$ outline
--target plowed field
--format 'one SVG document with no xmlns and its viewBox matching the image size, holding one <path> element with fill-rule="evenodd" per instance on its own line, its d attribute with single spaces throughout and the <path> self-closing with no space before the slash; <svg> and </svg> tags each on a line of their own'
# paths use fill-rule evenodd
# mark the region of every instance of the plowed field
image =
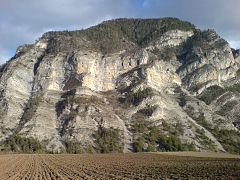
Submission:
<svg viewBox="0 0 240 180">
<path fill-rule="evenodd" d="M 179 179 L 190 179 L 194 178 L 199 179 L 236 179 L 240 178 L 240 159 L 234 158 L 221 158 L 178 156 L 163 154 L 120 154 L 98 155 L 88 155 L 82 154 L 84 155 L 0 155 L 0 179 L 10 179 L 14 180 L 19 179 L 85 179 Z"/>
</svg>

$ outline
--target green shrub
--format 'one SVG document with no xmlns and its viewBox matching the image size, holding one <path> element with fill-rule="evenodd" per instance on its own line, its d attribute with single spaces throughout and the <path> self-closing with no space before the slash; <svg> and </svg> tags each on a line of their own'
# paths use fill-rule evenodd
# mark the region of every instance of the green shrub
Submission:
<svg viewBox="0 0 240 180">
<path fill-rule="evenodd" d="M 144 115 L 149 117 L 150 116 L 151 116 L 157 107 L 158 106 L 152 106 L 148 104 L 144 107 L 144 108 L 139 110 L 138 112 L 142 113 Z"/>
<path fill-rule="evenodd" d="M 160 131 L 159 130 L 156 126 L 152 126 L 148 127 L 146 122 L 145 122 L 141 121 L 143 122 L 138 122 L 138 125 L 135 125 L 134 128 L 134 136 L 138 138 L 134 138 L 133 144 L 133 148 L 135 152 L 143 152 L 145 151 L 150 152 L 158 150 L 156 149 L 157 145 L 157 141 L 159 136 Z M 140 127 L 142 128 L 139 128 Z"/>
<path fill-rule="evenodd" d="M 186 96 L 181 95 L 179 99 L 179 106 L 184 107 L 186 104 L 187 103 Z"/>
<path fill-rule="evenodd" d="M 209 130 L 209 129 L 213 128 L 210 126 L 212 125 L 208 123 L 205 118 L 204 113 L 202 113 L 196 118 L 193 119 L 196 120 L 197 123 L 205 128 Z"/>
<path fill-rule="evenodd" d="M 184 131 L 183 126 L 180 122 L 177 122 L 175 125 L 175 133 L 176 131 L 175 135 L 183 135 Z"/>
<path fill-rule="evenodd" d="M 82 153 L 84 152 L 82 147 L 81 144 L 75 141 L 65 141 L 64 143 L 66 148 L 66 152 L 72 154 L 77 154 Z"/>
<path fill-rule="evenodd" d="M 149 123 L 143 119 L 136 119 L 135 123 L 133 125 L 133 132 L 136 133 L 143 133 L 147 131 L 148 131 L 149 127 Z"/>
<path fill-rule="evenodd" d="M 180 139 L 176 136 L 170 135 L 171 136 L 166 136 L 162 134 L 161 134 L 158 140 L 158 143 L 159 151 L 196 151 L 195 146 L 191 143 L 190 145 L 189 143 L 183 144 Z"/>
<path fill-rule="evenodd" d="M 36 93 L 32 93 L 32 94 L 25 107 L 24 106 L 24 111 L 20 121 L 18 127 L 16 128 L 14 133 L 16 134 L 20 132 L 20 131 L 27 122 L 32 119 L 35 114 L 40 103 L 42 102 L 43 98 L 43 93 L 41 92 L 34 92 Z"/>
<path fill-rule="evenodd" d="M 240 77 L 240 69 L 238 69 L 237 73 L 236 71 L 236 76 L 239 77 Z"/>
<path fill-rule="evenodd" d="M 158 127 L 154 126 L 150 126 L 149 129 L 149 131 L 146 135 L 145 133 L 145 138 L 147 141 L 148 142 L 151 144 L 152 144 L 156 143 L 161 135 L 161 132 Z"/>
<path fill-rule="evenodd" d="M 230 86 L 226 88 L 226 90 L 232 92 L 236 93 L 240 93 L 240 84 L 237 84 Z"/>
<path fill-rule="evenodd" d="M 25 153 L 42 153 L 46 151 L 43 145 L 37 139 L 30 137 L 29 138 L 20 136 L 19 135 L 15 135 L 10 138 L 6 140 L 5 145 L 5 146 L 10 148 L 10 150 L 14 152 Z"/>
<path fill-rule="evenodd" d="M 144 152 L 144 145 L 145 141 L 144 143 L 144 138 L 140 137 L 138 138 L 135 140 L 134 139 L 133 146 L 133 150 L 136 152 Z"/>
<path fill-rule="evenodd" d="M 196 129 L 197 137 L 201 144 L 208 149 L 210 149 L 214 151 L 216 150 L 216 146 L 215 146 L 214 142 L 205 135 L 205 131 L 202 127 L 202 129 Z"/>
<path fill-rule="evenodd" d="M 217 110 L 217 114 L 222 115 L 220 116 L 224 116 L 230 111 L 234 108 L 234 106 L 238 104 L 238 102 L 236 101 L 230 101 L 226 103 L 225 103 L 221 108 L 218 112 Z"/>
<path fill-rule="evenodd" d="M 186 51 L 190 51 L 196 48 L 197 47 L 201 47 L 202 50 L 206 52 L 209 50 L 213 50 L 211 49 L 220 47 L 226 43 L 226 41 L 221 39 L 214 43 L 214 46 L 212 46 L 209 42 L 213 40 L 214 37 L 211 35 L 216 34 L 214 30 L 209 29 L 207 30 L 202 31 L 200 30 L 196 30 L 193 36 L 189 38 L 188 39 L 185 43 L 184 42 L 183 49 Z"/>
<path fill-rule="evenodd" d="M 213 133 L 220 143 L 223 145 L 224 149 L 230 153 L 235 153 L 240 154 L 240 132 L 233 130 L 227 130 L 225 129 L 221 130 L 217 128 L 215 128 L 213 132 Z"/>
<path fill-rule="evenodd" d="M 151 88 L 147 88 L 145 89 L 139 89 L 135 92 L 132 92 L 132 91 L 127 94 L 125 101 L 134 105 L 138 105 L 142 100 L 148 97 L 151 97 L 153 94 L 153 92 Z"/>
<path fill-rule="evenodd" d="M 195 148 L 193 144 L 185 144 L 181 143 L 181 141 L 178 137 L 178 133 L 175 133 L 175 135 L 167 135 L 162 132 L 158 127 L 154 125 L 149 125 L 151 124 L 147 122 L 142 120 L 134 123 L 134 138 L 133 147 L 135 152 L 144 152 L 165 151 L 185 151 L 190 150 L 194 152 Z M 175 126 L 175 128 L 179 129 L 179 125 L 182 128 L 178 123 Z M 169 126 L 171 126 L 166 123 L 165 122 L 165 127 Z M 174 130 L 176 132 L 179 130 Z"/>
<path fill-rule="evenodd" d="M 216 85 L 215 85 L 213 86 L 212 86 L 204 90 L 202 94 L 200 95 L 199 99 L 203 101 L 208 105 L 218 97 L 224 93 L 225 91 L 224 89 Z"/>
<path fill-rule="evenodd" d="M 164 120 L 163 119 L 162 124 L 163 130 L 166 131 L 171 135 L 178 136 L 183 134 L 184 130 L 181 123 L 179 122 L 178 122 L 174 125 L 168 123 Z"/>
<path fill-rule="evenodd" d="M 138 19 L 120 19 L 109 21 L 103 23 L 83 31 L 75 32 L 75 34 L 81 34 L 85 36 L 93 43 L 95 48 L 100 50 L 103 54 L 115 52 L 116 50 L 125 49 L 127 44 L 130 48 L 132 45 L 128 42 L 132 42 L 138 46 L 146 46 L 150 42 L 160 37 L 164 33 L 168 31 L 177 29 L 187 31 L 195 29 L 193 25 L 187 22 L 181 21 L 175 18 L 164 18 L 162 19 L 150 19 L 146 20 Z"/>
<path fill-rule="evenodd" d="M 107 21 L 100 24 L 96 26 L 83 30 L 68 32 L 70 31 L 56 32 L 49 32 L 44 34 L 42 38 L 50 39 L 48 48 L 48 52 L 54 52 L 52 53 L 68 51 L 78 48 L 85 48 L 100 51 L 103 55 L 121 51 L 126 49 L 135 50 L 139 47 L 146 47 L 150 42 L 154 41 L 159 38 L 168 31 L 173 30 L 191 31 L 195 31 L 195 27 L 191 23 L 180 20 L 176 18 L 164 18 L 160 19 L 120 19 Z M 84 38 L 87 43 L 82 43 Z"/>
<path fill-rule="evenodd" d="M 222 95 L 224 93 L 228 91 L 236 93 L 240 93 L 240 84 L 237 84 L 227 87 L 224 89 L 216 85 L 210 87 L 204 90 L 202 94 L 199 97 L 199 99 L 203 101 L 207 104 L 208 104 L 208 105 L 218 97 Z"/>
<path fill-rule="evenodd" d="M 160 151 L 183 151 L 182 144 L 180 140 L 180 139 L 175 136 L 170 136 L 168 137 L 161 135 L 158 140 L 159 147 Z"/>
<path fill-rule="evenodd" d="M 113 127 L 107 128 L 100 126 L 96 132 L 93 135 L 95 139 L 95 148 L 97 152 L 102 153 L 123 152 L 123 145 L 120 132 L 121 133 L 119 129 L 111 128 Z"/>
</svg>

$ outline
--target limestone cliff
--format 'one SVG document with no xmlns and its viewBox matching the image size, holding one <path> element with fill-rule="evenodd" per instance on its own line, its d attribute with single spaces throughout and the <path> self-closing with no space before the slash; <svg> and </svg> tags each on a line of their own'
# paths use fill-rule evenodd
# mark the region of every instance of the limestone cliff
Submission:
<svg viewBox="0 0 240 180">
<path fill-rule="evenodd" d="M 162 19 L 121 19 L 108 21 L 85 30 L 69 32 L 49 32 L 44 34 L 35 44 L 22 46 L 18 48 L 14 57 L 0 68 L 0 138 L 2 142 L 14 135 L 33 137 L 44 143 L 47 149 L 54 151 L 64 151 L 66 147 L 66 142 L 73 141 L 78 143 L 82 147 L 96 146 L 96 138 L 94 134 L 100 127 L 119 129 L 124 152 L 133 151 L 135 142 L 142 134 L 136 134 L 135 125 L 143 121 L 157 128 L 168 137 L 174 135 L 178 137 L 182 144 L 190 144 L 198 150 L 225 151 L 236 152 L 240 144 L 239 128 L 240 116 L 240 77 L 239 72 L 240 62 L 238 52 L 232 50 L 228 43 L 213 30 L 202 31 L 195 28 L 192 24 L 172 18 Z M 230 138 L 229 142 L 221 136 L 221 132 L 230 133 Z M 143 150 L 151 146 L 145 137 Z"/>
</svg>

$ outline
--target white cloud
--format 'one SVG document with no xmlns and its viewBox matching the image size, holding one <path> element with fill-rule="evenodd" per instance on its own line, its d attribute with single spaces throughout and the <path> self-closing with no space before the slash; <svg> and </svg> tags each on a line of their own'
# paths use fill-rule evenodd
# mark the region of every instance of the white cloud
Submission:
<svg viewBox="0 0 240 180">
<path fill-rule="evenodd" d="M 0 47 L 2 48 L 0 51 L 0 58 L 13 55 L 12 53 L 20 44 L 31 43 L 35 41 L 42 33 L 50 29 L 55 30 L 68 30 L 85 28 L 98 23 L 104 20 L 121 17 L 134 17 L 157 18 L 169 16 L 187 20 L 202 28 L 214 28 L 222 36 L 231 42 L 232 46 L 240 48 L 240 30 L 240 20 L 239 22 L 240 13 L 239 9 L 240 5 L 240 0 L 180 0 L 123 0 L 119 1 L 113 0 L 33 0 L 0 0 Z"/>
<path fill-rule="evenodd" d="M 48 30 L 69 30 L 85 28 L 98 23 L 104 20 L 119 17 L 123 17 L 132 16 L 134 5 L 134 1 L 124 0 L 119 1 L 107 0 L 40 0 L 1 0 L 0 5 L 0 45 L 2 49 L 0 53 L 0 57 L 12 56 L 13 54 L 2 53 L 10 50 L 12 51 L 22 44 L 28 43 L 32 43 L 43 33 Z"/>
<path fill-rule="evenodd" d="M 11 55 L 10 51 L 9 53 L 4 47 L 3 49 L 0 45 L 0 65 L 7 61 L 8 59 L 9 61 L 9 58 Z"/>
<path fill-rule="evenodd" d="M 240 40 L 236 41 L 234 40 L 230 40 L 228 41 L 232 48 L 237 49 L 239 49 L 240 45 Z"/>
</svg>

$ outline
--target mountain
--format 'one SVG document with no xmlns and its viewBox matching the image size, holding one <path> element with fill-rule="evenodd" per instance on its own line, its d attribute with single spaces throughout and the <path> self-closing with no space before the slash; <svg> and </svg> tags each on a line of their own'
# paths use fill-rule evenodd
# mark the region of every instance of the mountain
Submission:
<svg viewBox="0 0 240 180">
<path fill-rule="evenodd" d="M 174 18 L 164 18 L 162 19 L 119 19 L 107 21 L 84 30 L 56 32 L 47 32 L 34 44 L 20 46 L 17 50 L 15 56 L 0 68 L 0 138 L 2 145 L 16 151 L 22 151 L 26 147 L 30 150 L 40 146 L 52 152 L 76 152 L 153 151 L 180 151 L 185 150 L 216 151 L 240 153 L 240 69 L 239 51 L 231 49 L 230 45 L 213 30 L 200 30 L 190 23 Z"/>
</svg>

